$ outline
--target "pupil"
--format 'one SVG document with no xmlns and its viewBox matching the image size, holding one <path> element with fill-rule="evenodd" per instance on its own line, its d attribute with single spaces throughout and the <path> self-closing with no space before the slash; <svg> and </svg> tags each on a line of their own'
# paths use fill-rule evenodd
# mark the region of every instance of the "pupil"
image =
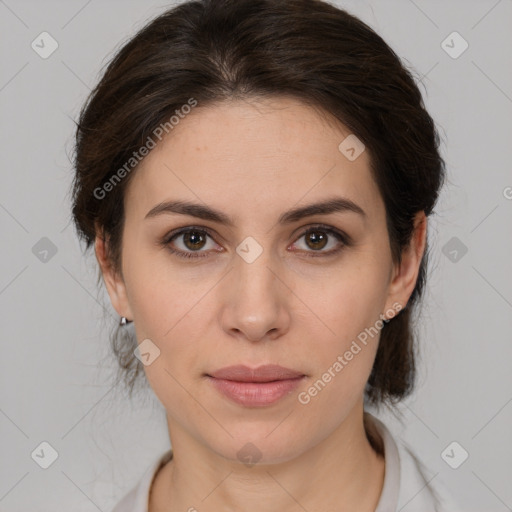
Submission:
<svg viewBox="0 0 512 512">
<path fill-rule="evenodd" d="M 325 247 L 326 238 L 325 234 L 322 234 L 318 232 L 313 232 L 309 234 L 309 239 L 313 244 L 313 248 L 318 249 Z"/>
<path fill-rule="evenodd" d="M 202 241 L 205 241 L 200 239 L 204 238 L 203 237 L 201 233 L 195 232 L 189 232 L 184 235 L 185 240 L 185 244 L 191 249 L 196 249 L 201 248 L 200 246 Z"/>
</svg>

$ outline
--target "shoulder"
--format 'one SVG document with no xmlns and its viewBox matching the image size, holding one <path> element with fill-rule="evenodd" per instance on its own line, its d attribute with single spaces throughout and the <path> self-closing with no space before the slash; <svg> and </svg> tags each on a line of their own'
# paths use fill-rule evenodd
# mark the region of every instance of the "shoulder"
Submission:
<svg viewBox="0 0 512 512">
<path fill-rule="evenodd" d="M 172 458 L 172 449 L 168 449 L 163 455 L 159 455 L 157 459 L 154 460 L 146 470 L 139 481 L 117 504 L 112 510 L 112 512 L 147 512 L 148 510 L 149 494 L 153 480 L 160 468 Z"/>
<path fill-rule="evenodd" d="M 382 438 L 385 450 L 386 466 L 386 473 L 382 497 L 376 512 L 393 512 L 397 510 L 404 512 L 460 512 L 460 508 L 456 503 L 453 497 L 437 473 L 428 468 L 417 456 L 412 449 L 403 442 L 395 437 L 382 421 L 370 415 L 371 419 Z"/>
<path fill-rule="evenodd" d="M 439 474 L 426 467 L 409 447 L 398 441 L 398 450 L 400 459 L 401 471 L 401 491 L 398 505 L 398 509 L 404 512 L 422 512 L 427 510 L 431 510 L 437 512 L 457 512 L 460 510 L 456 505 L 453 497 L 441 479 Z"/>
</svg>

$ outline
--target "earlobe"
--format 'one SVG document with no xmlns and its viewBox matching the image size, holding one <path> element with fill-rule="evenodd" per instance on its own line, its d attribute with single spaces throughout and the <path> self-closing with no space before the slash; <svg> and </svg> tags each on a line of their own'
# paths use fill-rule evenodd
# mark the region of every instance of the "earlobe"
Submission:
<svg viewBox="0 0 512 512">
<path fill-rule="evenodd" d="M 390 285 L 388 298 L 386 305 L 389 310 L 393 304 L 399 303 L 404 309 L 415 287 L 419 273 L 420 265 L 426 248 L 427 232 L 427 218 L 422 210 L 416 214 L 414 221 L 414 228 L 409 245 L 402 251 L 402 260 L 399 266 L 395 269 L 394 276 Z"/>
<path fill-rule="evenodd" d="M 108 241 L 99 233 L 95 239 L 95 252 L 98 263 L 100 267 L 104 282 L 112 304 L 119 316 L 131 319 L 133 317 L 127 297 L 125 284 L 123 279 L 119 272 L 116 272 L 108 255 Z"/>
</svg>

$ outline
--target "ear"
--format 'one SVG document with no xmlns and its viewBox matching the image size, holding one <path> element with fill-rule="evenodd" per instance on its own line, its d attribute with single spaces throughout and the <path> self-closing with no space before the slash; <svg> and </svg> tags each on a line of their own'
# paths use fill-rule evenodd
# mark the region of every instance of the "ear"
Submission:
<svg viewBox="0 0 512 512">
<path fill-rule="evenodd" d="M 393 306 L 397 303 L 401 305 L 401 309 L 405 308 L 416 284 L 419 272 L 419 268 L 422 260 L 426 245 L 427 231 L 427 218 L 424 212 L 422 211 L 417 213 L 414 219 L 414 228 L 409 245 L 402 251 L 402 260 L 400 265 L 395 265 L 391 282 L 389 288 L 389 294 L 386 303 L 386 311 L 391 310 L 397 310 Z"/>
<path fill-rule="evenodd" d="M 112 305 L 118 314 L 125 317 L 130 320 L 133 319 L 132 313 L 127 296 L 124 280 L 121 272 L 116 272 L 113 267 L 111 261 L 108 256 L 108 240 L 104 237 L 103 232 L 97 231 L 95 242 L 95 252 Z"/>
</svg>

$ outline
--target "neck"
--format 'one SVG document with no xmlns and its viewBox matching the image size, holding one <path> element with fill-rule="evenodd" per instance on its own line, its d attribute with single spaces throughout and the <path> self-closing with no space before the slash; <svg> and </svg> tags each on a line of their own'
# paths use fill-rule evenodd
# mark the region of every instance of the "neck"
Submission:
<svg viewBox="0 0 512 512">
<path fill-rule="evenodd" d="M 205 511 L 232 510 L 243 510 L 249 512 L 270 511 L 291 512 L 307 510 L 353 510 L 373 512 L 377 506 L 384 482 L 384 459 L 372 448 L 365 431 L 361 403 L 331 435 L 293 459 L 282 463 L 247 466 L 220 456 L 198 442 L 168 418 L 169 429 L 173 451 L 173 458 L 158 474 L 153 484 L 149 512 L 195 510 Z"/>
</svg>

